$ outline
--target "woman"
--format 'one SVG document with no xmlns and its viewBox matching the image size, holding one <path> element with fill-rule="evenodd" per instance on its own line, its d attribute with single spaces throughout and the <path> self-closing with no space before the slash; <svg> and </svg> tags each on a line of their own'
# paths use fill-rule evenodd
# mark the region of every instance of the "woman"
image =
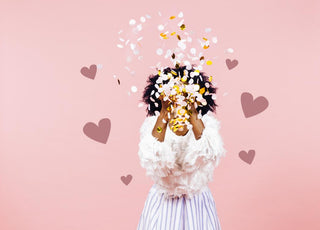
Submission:
<svg viewBox="0 0 320 230">
<path fill-rule="evenodd" d="M 158 95 L 154 93 L 159 87 L 159 75 L 150 76 L 143 94 L 143 101 L 148 104 L 148 114 L 140 129 L 139 157 L 141 166 L 146 169 L 146 175 L 151 177 L 154 183 L 149 192 L 138 225 L 138 230 L 182 230 L 186 229 L 193 230 L 221 230 L 213 196 L 207 184 L 213 180 L 213 171 L 220 161 L 220 157 L 225 156 L 226 151 L 223 146 L 223 141 L 219 134 L 220 122 L 209 112 L 214 112 L 216 105 L 213 99 L 216 91 L 208 77 L 196 70 L 178 66 L 174 69 L 166 68 L 164 74 L 172 72 L 176 73 L 175 77 L 187 76 L 187 82 L 197 84 L 207 92 L 202 94 L 206 101 L 205 105 L 197 106 L 193 103 L 189 103 L 190 107 L 188 111 L 189 116 L 188 120 L 192 126 L 191 130 L 184 125 L 174 133 L 172 121 L 177 115 L 176 105 L 174 101 L 164 100 L 164 94 Z M 160 82 L 165 84 L 169 80 Z"/>
</svg>

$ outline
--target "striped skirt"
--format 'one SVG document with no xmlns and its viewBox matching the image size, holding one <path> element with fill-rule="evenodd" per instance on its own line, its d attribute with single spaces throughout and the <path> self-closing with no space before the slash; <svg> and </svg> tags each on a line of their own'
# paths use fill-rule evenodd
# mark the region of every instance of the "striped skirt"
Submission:
<svg viewBox="0 0 320 230">
<path fill-rule="evenodd" d="M 139 222 L 137 230 L 221 230 L 220 223 L 218 218 L 214 199 L 208 186 L 200 193 L 196 195 L 191 199 L 186 199 L 185 197 L 165 199 L 163 194 L 159 195 L 156 191 L 155 185 L 153 185 L 150 190 L 146 200 L 144 206 Z"/>
</svg>

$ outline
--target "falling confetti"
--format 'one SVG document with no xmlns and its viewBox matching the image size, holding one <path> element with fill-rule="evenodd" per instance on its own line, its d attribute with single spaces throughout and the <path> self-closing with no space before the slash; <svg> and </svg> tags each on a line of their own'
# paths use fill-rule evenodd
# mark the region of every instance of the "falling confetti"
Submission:
<svg viewBox="0 0 320 230">
<path fill-rule="evenodd" d="M 132 18 L 129 22 L 129 25 L 135 25 L 136 23 L 137 22 L 133 19 Z"/>
<path fill-rule="evenodd" d="M 137 87 L 136 86 L 132 86 L 131 89 L 132 92 L 137 92 Z"/>
</svg>

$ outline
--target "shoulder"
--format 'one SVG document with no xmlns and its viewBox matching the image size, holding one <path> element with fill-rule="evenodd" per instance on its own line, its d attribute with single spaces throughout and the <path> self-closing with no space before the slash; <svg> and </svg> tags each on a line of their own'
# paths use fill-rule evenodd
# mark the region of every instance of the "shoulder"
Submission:
<svg viewBox="0 0 320 230">
<path fill-rule="evenodd" d="M 209 112 L 202 116 L 202 118 L 201 118 L 205 126 L 207 125 L 213 128 L 221 129 L 220 128 L 221 125 L 219 120 L 215 117 L 211 111 L 209 111 Z"/>
</svg>

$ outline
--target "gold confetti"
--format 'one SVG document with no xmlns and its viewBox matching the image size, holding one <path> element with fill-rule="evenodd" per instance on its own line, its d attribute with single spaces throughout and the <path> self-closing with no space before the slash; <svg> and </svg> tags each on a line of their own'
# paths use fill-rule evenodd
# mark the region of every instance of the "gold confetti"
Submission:
<svg viewBox="0 0 320 230">
<path fill-rule="evenodd" d="M 175 33 L 176 35 L 176 32 L 172 32 L 171 35 L 172 37 Z"/>
<path fill-rule="evenodd" d="M 203 40 L 207 41 L 208 39 L 204 37 L 203 36 Z"/>
<path fill-rule="evenodd" d="M 212 65 L 212 61 L 210 60 L 209 60 L 205 63 L 208 65 Z"/>
<path fill-rule="evenodd" d="M 208 46 L 206 45 L 203 46 L 204 49 L 208 49 L 209 48 L 209 44 Z"/>
<path fill-rule="evenodd" d="M 120 86 L 120 80 L 118 78 L 118 83 Z"/>
<path fill-rule="evenodd" d="M 176 16 L 171 16 L 170 19 L 174 19 L 175 17 Z"/>
<path fill-rule="evenodd" d="M 173 53 L 171 57 L 173 58 L 171 59 L 175 59 L 175 54 Z"/>
<path fill-rule="evenodd" d="M 181 39 L 181 38 L 178 34 L 177 37 L 180 41 Z"/>
<path fill-rule="evenodd" d="M 209 79 L 210 83 L 212 80 L 212 76 L 210 76 Z"/>
<path fill-rule="evenodd" d="M 205 87 L 204 87 L 200 89 L 199 93 L 202 94 L 205 92 Z"/>
<path fill-rule="evenodd" d="M 176 63 L 175 67 L 178 68 L 180 67 L 180 63 Z"/>
<path fill-rule="evenodd" d="M 181 30 L 184 30 L 185 28 L 185 24 L 182 24 L 180 27 Z"/>
<path fill-rule="evenodd" d="M 177 75 L 177 73 L 173 70 L 171 70 L 171 72 L 173 75 Z"/>
<path fill-rule="evenodd" d="M 200 56 L 200 61 L 203 60 L 204 60 L 204 56 L 202 56 L 201 58 Z"/>
</svg>

